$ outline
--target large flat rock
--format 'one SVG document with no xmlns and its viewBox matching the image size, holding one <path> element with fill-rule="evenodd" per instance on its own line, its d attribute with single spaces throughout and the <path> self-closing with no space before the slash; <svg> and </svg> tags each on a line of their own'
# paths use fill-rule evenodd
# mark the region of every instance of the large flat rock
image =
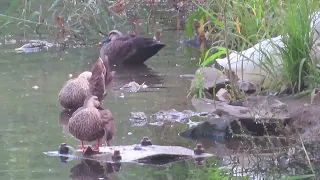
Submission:
<svg viewBox="0 0 320 180">
<path fill-rule="evenodd" d="M 203 157 L 209 157 L 213 154 L 204 153 L 201 155 L 195 155 L 193 150 L 184 147 L 176 146 L 167 146 L 153 145 L 149 146 L 131 145 L 125 146 L 118 146 L 100 147 L 100 153 L 88 156 L 82 156 L 82 150 L 76 150 L 72 155 L 68 154 L 68 155 L 59 154 L 58 151 L 49 151 L 43 153 L 49 156 L 63 156 L 68 157 L 71 159 L 88 159 L 95 160 L 103 162 L 108 162 L 113 160 L 111 158 L 115 150 L 119 150 L 122 158 L 121 162 L 138 162 L 150 160 L 160 157 L 164 159 L 169 158 L 177 160 L 182 159 L 187 159 Z"/>
</svg>

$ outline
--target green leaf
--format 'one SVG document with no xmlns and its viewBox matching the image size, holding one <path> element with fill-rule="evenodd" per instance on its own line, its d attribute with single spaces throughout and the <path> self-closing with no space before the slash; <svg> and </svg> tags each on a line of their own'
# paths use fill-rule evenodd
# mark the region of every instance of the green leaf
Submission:
<svg viewBox="0 0 320 180">
<path fill-rule="evenodd" d="M 227 52 L 226 48 L 222 47 L 213 47 L 209 49 L 206 53 L 207 56 L 207 53 L 211 51 L 212 48 L 217 48 L 219 51 L 213 54 L 208 58 L 207 59 L 205 55 L 204 63 L 203 61 L 201 64 L 202 68 L 203 67 L 207 66 L 217 58 L 222 55 L 227 53 Z"/>
</svg>

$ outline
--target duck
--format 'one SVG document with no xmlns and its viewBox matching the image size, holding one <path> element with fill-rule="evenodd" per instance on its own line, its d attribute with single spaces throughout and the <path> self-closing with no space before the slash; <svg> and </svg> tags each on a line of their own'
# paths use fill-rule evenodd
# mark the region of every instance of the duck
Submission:
<svg viewBox="0 0 320 180">
<path fill-rule="evenodd" d="M 140 65 L 142 64 L 157 53 L 167 45 L 159 42 L 153 38 L 145 37 L 139 35 L 129 34 L 124 34 L 117 30 L 112 30 L 104 40 L 99 43 L 102 46 L 100 50 L 100 57 L 108 56 L 110 61 L 110 65 L 116 66 L 125 65 Z"/>
<path fill-rule="evenodd" d="M 90 142 L 97 141 L 96 145 L 91 149 L 95 151 L 99 151 L 100 143 L 100 138 L 106 137 L 107 145 L 109 145 L 109 141 L 113 138 L 115 128 L 114 123 L 114 119 L 110 110 L 106 109 L 99 109 L 100 103 L 97 96 L 93 96 L 91 95 L 86 98 L 83 106 L 78 109 L 74 112 L 69 120 L 68 125 L 69 133 L 77 139 L 81 141 L 81 149 L 84 150 L 86 149 L 83 142 L 85 141 Z"/>
<path fill-rule="evenodd" d="M 92 72 L 88 71 L 85 71 L 80 74 L 76 78 L 68 80 L 67 82 L 63 84 L 63 86 L 58 95 L 58 99 L 60 103 L 60 105 L 66 109 L 76 109 L 82 106 L 83 106 L 84 101 L 90 93 L 90 86 L 89 81 L 92 76 Z"/>
<path fill-rule="evenodd" d="M 110 71 L 108 63 L 107 57 L 104 56 L 105 62 L 100 58 L 96 61 L 92 68 L 92 72 L 88 71 L 82 72 L 77 78 L 68 80 L 63 86 L 59 93 L 58 98 L 61 106 L 66 109 L 77 109 L 83 105 L 84 101 L 89 95 L 93 95 L 98 97 L 100 103 L 106 95 L 106 88 L 109 87 L 112 82 L 115 71 Z M 106 61 L 107 65 L 104 65 Z"/>
</svg>

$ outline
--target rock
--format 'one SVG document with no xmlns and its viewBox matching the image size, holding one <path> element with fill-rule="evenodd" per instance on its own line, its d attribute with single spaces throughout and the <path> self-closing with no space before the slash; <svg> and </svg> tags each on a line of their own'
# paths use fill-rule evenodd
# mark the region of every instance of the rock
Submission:
<svg viewBox="0 0 320 180">
<path fill-rule="evenodd" d="M 222 88 L 216 93 L 216 97 L 217 97 L 219 101 L 229 102 L 232 98 L 230 94 L 226 89 Z"/>
<path fill-rule="evenodd" d="M 195 108 L 200 111 L 205 111 L 210 112 L 214 111 L 218 109 L 227 112 L 231 115 L 238 118 L 254 119 L 261 120 L 280 120 L 278 119 L 284 120 L 289 119 L 289 114 L 286 112 L 278 113 L 276 114 L 271 112 L 269 105 L 273 104 L 266 101 L 266 97 L 247 97 L 245 101 L 244 102 L 244 106 L 234 106 L 230 105 L 226 102 L 216 101 L 204 98 L 202 99 L 194 98 L 192 99 L 192 103 Z"/>
<path fill-rule="evenodd" d="M 255 91 L 256 93 L 256 87 L 253 83 L 245 81 L 238 80 L 236 84 L 238 89 L 241 90 L 246 93 L 253 94 Z"/>
<path fill-rule="evenodd" d="M 320 139 L 320 127 L 319 123 L 320 115 L 319 111 L 320 107 L 319 105 L 310 105 L 306 107 L 304 106 L 295 108 L 290 112 L 290 116 L 292 120 L 291 122 L 290 120 L 290 127 L 296 130 L 301 136 L 304 141 L 319 141 Z"/>
<path fill-rule="evenodd" d="M 209 94 L 213 94 L 213 88 L 215 91 L 215 93 L 217 93 L 219 89 L 224 88 L 227 86 L 225 85 L 230 83 L 230 81 L 222 72 L 217 69 L 213 67 L 201 67 L 196 71 L 196 75 L 192 81 L 191 84 L 191 88 L 192 92 L 197 92 L 200 86 L 201 88 L 201 85 L 204 91 L 204 92 L 208 92 Z M 202 82 L 199 81 L 199 79 L 201 76 Z"/>
<path fill-rule="evenodd" d="M 152 120 L 156 122 L 165 122 L 163 121 L 176 122 L 185 123 L 187 119 L 189 119 L 194 116 L 201 116 L 202 113 L 196 113 L 190 110 L 185 110 L 181 112 L 178 111 L 174 109 L 170 109 L 172 110 L 165 111 L 163 110 L 156 113 L 151 116 Z"/>
<path fill-rule="evenodd" d="M 101 153 L 97 154 L 90 155 L 90 159 L 97 160 L 101 162 L 105 162 L 112 161 L 111 157 L 115 151 L 120 151 L 121 157 L 121 163 L 128 162 L 148 163 L 152 163 L 161 157 L 162 160 L 170 162 L 179 160 L 184 159 L 188 159 L 200 157 L 211 157 L 213 154 L 204 153 L 200 155 L 195 155 L 193 150 L 186 148 L 178 146 L 161 146 L 157 145 L 147 146 L 141 146 L 141 148 L 137 148 L 137 145 L 128 145 L 124 146 L 116 146 L 100 147 L 99 152 Z M 74 159 L 78 158 L 83 159 L 82 152 L 79 148 L 74 155 L 67 155 L 59 154 L 58 151 L 53 151 L 45 152 L 43 153 L 49 156 L 67 156 Z"/>
<path fill-rule="evenodd" d="M 131 114 L 130 112 L 131 116 L 129 120 L 130 120 L 133 125 L 138 126 L 144 126 L 147 122 L 147 117 L 145 113 L 143 112 L 131 112 Z"/>
<path fill-rule="evenodd" d="M 275 103 L 270 105 L 270 111 L 273 113 L 275 113 L 288 112 L 288 105 L 284 103 L 283 103 L 280 101 L 276 99 L 277 100 L 274 100 Z"/>
<path fill-rule="evenodd" d="M 230 123 L 234 120 L 235 120 L 235 117 L 231 116 L 227 113 L 226 112 L 222 112 L 219 110 L 208 114 L 206 119 L 204 122 L 200 123 L 196 126 L 179 133 L 180 136 L 187 138 L 196 139 L 205 137 L 222 138 L 226 138 L 228 133 L 227 129 Z"/>
<path fill-rule="evenodd" d="M 261 97 L 252 96 L 254 97 L 247 97 L 242 104 L 245 106 L 233 106 L 228 104 L 227 102 L 217 101 L 206 99 L 201 99 L 193 98 L 192 103 L 197 108 L 206 111 L 212 110 L 212 112 L 208 114 L 207 119 L 196 127 L 186 130 L 180 134 L 185 137 L 194 138 L 204 137 L 207 136 L 223 138 L 231 137 L 236 135 L 239 136 L 245 135 L 256 136 L 262 136 L 266 134 L 278 136 L 279 135 L 288 135 L 289 132 L 284 127 L 290 119 L 288 112 L 287 105 L 273 98 Z"/>
</svg>

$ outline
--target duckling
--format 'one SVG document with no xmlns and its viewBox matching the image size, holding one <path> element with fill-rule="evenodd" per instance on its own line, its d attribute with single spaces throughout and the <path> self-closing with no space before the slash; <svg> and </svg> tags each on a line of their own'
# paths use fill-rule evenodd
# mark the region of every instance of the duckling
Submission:
<svg viewBox="0 0 320 180">
<path fill-rule="evenodd" d="M 121 65 L 125 64 L 136 65 L 140 65 L 160 51 L 161 49 L 165 47 L 165 44 L 161 43 L 156 40 L 152 38 L 139 36 L 139 35 L 128 34 L 124 35 L 120 31 L 116 30 L 109 31 L 109 33 L 107 38 L 100 43 L 102 46 L 100 50 L 101 57 L 107 55 L 110 61 L 110 65 Z"/>
<path fill-rule="evenodd" d="M 92 76 L 92 73 L 88 71 L 84 71 L 86 72 L 83 72 L 76 78 L 68 80 L 63 86 L 59 93 L 58 98 L 61 106 L 67 109 L 76 109 L 82 106 L 83 106 L 84 101 L 86 98 L 90 93 L 90 86 L 89 81 Z"/>
<path fill-rule="evenodd" d="M 100 107 L 99 110 L 99 114 L 100 112 L 101 119 L 105 120 L 109 121 L 108 122 L 105 127 L 105 133 L 104 137 L 103 137 L 106 142 L 107 147 L 108 146 L 112 145 L 110 143 L 110 141 L 113 139 L 115 131 L 115 126 L 114 119 L 110 110 L 106 109 L 104 109 Z"/>
<path fill-rule="evenodd" d="M 85 100 L 83 107 L 76 110 L 73 114 L 68 123 L 69 131 L 73 136 L 81 141 L 81 149 L 85 151 L 85 147 L 82 141 L 89 141 L 87 142 L 97 141 L 96 147 L 92 149 L 98 151 L 99 151 L 100 139 L 106 135 L 107 136 L 106 140 L 111 140 L 113 136 L 114 130 L 115 129 L 113 121 L 113 117 L 110 111 L 106 109 L 99 111 L 100 103 L 97 96 L 88 96 Z"/>
</svg>

